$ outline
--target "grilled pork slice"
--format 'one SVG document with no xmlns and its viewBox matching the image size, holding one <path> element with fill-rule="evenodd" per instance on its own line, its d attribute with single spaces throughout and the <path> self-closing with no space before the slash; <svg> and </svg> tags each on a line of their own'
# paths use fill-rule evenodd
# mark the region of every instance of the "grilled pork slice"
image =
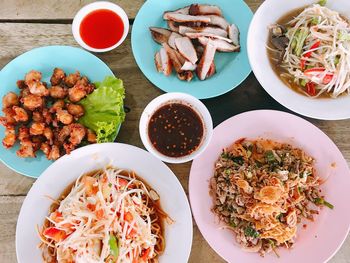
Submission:
<svg viewBox="0 0 350 263">
<path fill-rule="evenodd" d="M 193 27 L 181 26 L 180 24 L 179 29 L 179 33 L 183 35 L 187 34 L 188 33 L 204 33 L 211 34 L 223 37 L 227 37 L 227 31 L 220 28 L 212 27 Z"/>
<path fill-rule="evenodd" d="M 225 30 L 227 30 L 230 25 L 223 17 L 215 15 L 208 15 L 208 16 L 210 19 L 211 20 L 209 24 L 212 25 L 217 26 Z"/>
<path fill-rule="evenodd" d="M 202 57 L 197 67 L 197 75 L 200 80 L 204 80 L 206 78 L 209 71 L 211 67 L 212 62 L 213 63 L 216 50 L 216 47 L 210 38 L 206 46 Z"/>
<path fill-rule="evenodd" d="M 179 13 L 182 14 L 187 15 L 189 14 L 189 10 L 190 6 L 185 6 L 187 7 L 182 8 L 172 11 L 168 11 L 164 12 L 163 17 L 164 20 L 169 20 L 168 17 L 169 14 Z"/>
<path fill-rule="evenodd" d="M 175 44 L 180 54 L 189 61 L 193 64 L 195 64 L 196 63 L 198 59 L 196 51 L 191 41 L 188 37 L 183 37 L 175 39 Z"/>
<path fill-rule="evenodd" d="M 217 50 L 223 52 L 239 52 L 240 50 L 240 46 L 236 46 L 225 41 L 220 39 L 211 39 L 212 43 L 215 45 Z M 205 46 L 206 46 L 210 39 L 206 37 L 199 37 L 198 39 L 201 44 Z"/>
<path fill-rule="evenodd" d="M 217 6 L 213 5 L 197 4 L 192 4 L 189 9 L 189 14 L 192 15 L 196 16 L 199 15 L 214 15 L 223 16 L 222 13 L 221 9 Z"/>
<path fill-rule="evenodd" d="M 175 50 L 170 47 L 167 43 L 163 43 L 163 47 L 167 53 L 176 72 L 181 72 L 182 70 L 183 63 L 180 61 L 180 57 L 181 55 Z"/>
<path fill-rule="evenodd" d="M 170 75 L 172 70 L 172 66 L 170 58 L 164 47 L 162 47 L 159 52 L 160 54 L 160 59 L 162 67 L 162 68 L 164 75 L 168 76 Z"/>
<path fill-rule="evenodd" d="M 238 46 L 240 45 L 239 42 L 239 30 L 235 24 L 232 24 L 232 25 L 228 27 L 228 35 L 229 37 L 232 41 L 234 45 Z"/>
<path fill-rule="evenodd" d="M 163 28 L 155 27 L 151 27 L 148 29 L 150 29 L 152 36 L 155 42 L 161 44 L 168 41 L 169 38 L 172 32 L 170 30 Z"/>
<path fill-rule="evenodd" d="M 168 18 L 165 20 L 169 20 L 180 23 L 193 22 L 210 23 L 211 19 L 207 16 L 195 16 L 187 15 L 179 13 L 168 13 L 166 17 Z"/>
<path fill-rule="evenodd" d="M 198 33 L 185 33 L 186 36 L 192 39 L 196 39 L 200 37 L 206 37 L 214 39 L 220 39 L 225 41 L 229 43 L 232 43 L 232 40 L 224 37 L 208 33 L 200 32 Z"/>
<path fill-rule="evenodd" d="M 214 62 L 214 60 L 211 64 L 207 74 L 206 78 L 210 78 L 212 76 L 216 73 L 216 67 Z"/>
<path fill-rule="evenodd" d="M 171 31 L 175 32 L 179 32 L 179 26 L 176 22 L 172 21 L 168 20 L 170 21 L 167 21 L 168 27 L 169 27 Z"/>
<path fill-rule="evenodd" d="M 183 36 L 175 32 L 172 32 L 168 40 L 168 43 L 171 48 L 176 49 L 175 43 L 175 39 L 178 38 L 182 37 Z"/>
<path fill-rule="evenodd" d="M 179 72 L 177 75 L 180 80 L 182 80 L 191 81 L 194 75 L 192 71 L 181 71 L 183 72 Z"/>
<path fill-rule="evenodd" d="M 156 52 L 154 59 L 155 61 L 155 65 L 158 72 L 162 72 L 163 70 L 162 64 L 160 56 L 160 52 Z"/>
<path fill-rule="evenodd" d="M 194 71 L 197 67 L 197 65 L 196 64 L 192 64 L 192 63 L 188 61 L 184 61 L 186 62 L 182 65 L 181 70 L 186 71 Z"/>
</svg>

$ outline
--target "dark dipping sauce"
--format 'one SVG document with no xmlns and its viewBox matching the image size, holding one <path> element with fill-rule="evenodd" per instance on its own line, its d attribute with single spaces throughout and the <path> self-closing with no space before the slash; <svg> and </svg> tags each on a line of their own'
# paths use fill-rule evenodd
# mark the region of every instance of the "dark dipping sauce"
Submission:
<svg viewBox="0 0 350 263">
<path fill-rule="evenodd" d="M 189 106 L 179 103 L 169 103 L 156 110 L 151 117 L 148 126 L 148 136 L 154 148 L 165 156 L 174 157 L 182 157 L 190 154 L 198 148 L 202 140 L 204 132 L 203 122 L 200 116 Z"/>
</svg>

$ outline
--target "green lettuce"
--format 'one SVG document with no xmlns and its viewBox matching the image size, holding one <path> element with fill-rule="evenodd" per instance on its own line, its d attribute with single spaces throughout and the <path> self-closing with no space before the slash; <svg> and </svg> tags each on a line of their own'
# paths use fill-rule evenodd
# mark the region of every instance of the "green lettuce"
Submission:
<svg viewBox="0 0 350 263">
<path fill-rule="evenodd" d="M 118 79 L 113 76 L 107 76 L 103 81 L 94 83 L 96 88 L 93 92 L 79 103 L 85 108 L 85 114 L 79 120 L 79 122 L 96 133 L 98 143 L 108 142 L 112 142 L 115 140 L 121 124 L 125 118 L 123 100 L 125 96 L 125 91 L 122 80 Z"/>
</svg>

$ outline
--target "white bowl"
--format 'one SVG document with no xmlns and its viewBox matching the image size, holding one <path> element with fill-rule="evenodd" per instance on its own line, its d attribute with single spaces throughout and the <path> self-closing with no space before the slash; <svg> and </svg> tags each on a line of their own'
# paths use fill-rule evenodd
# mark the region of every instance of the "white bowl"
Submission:
<svg viewBox="0 0 350 263">
<path fill-rule="evenodd" d="M 41 226 L 45 218 L 48 214 L 49 208 L 52 203 L 48 196 L 57 199 L 67 186 L 74 182 L 80 175 L 90 171 L 103 168 L 107 165 L 134 171 L 154 189 L 156 190 L 160 197 L 160 202 L 162 207 L 174 221 L 173 225 L 165 223 L 165 237 L 166 245 L 164 253 L 159 258 L 159 263 L 187 263 L 190 254 L 192 241 L 192 220 L 190 208 L 186 195 L 181 185 L 176 177 L 173 173 L 166 165 L 146 151 L 131 145 L 116 143 L 104 143 L 102 144 L 94 144 L 77 149 L 70 154 L 62 157 L 45 170 L 43 174 L 39 177 L 30 190 L 23 203 L 18 219 L 16 230 L 16 246 L 17 260 L 19 263 L 38 262 L 42 262 L 41 251 L 36 247 L 40 242 L 36 229 L 36 225 Z"/>
<path fill-rule="evenodd" d="M 183 93 L 166 93 L 154 99 L 147 105 L 142 114 L 140 120 L 139 127 L 139 131 L 141 139 L 143 143 L 147 150 L 158 158 L 165 162 L 170 163 L 182 163 L 187 162 L 192 160 L 202 153 L 209 143 L 213 132 L 213 125 L 211 116 L 208 110 L 202 102 L 194 97 L 190 95 Z M 204 128 L 204 132 L 202 141 L 198 148 L 192 153 L 188 155 L 181 157 L 173 157 L 165 156 L 155 149 L 150 141 L 148 134 L 148 124 L 151 117 L 154 112 L 162 106 L 166 104 L 172 102 L 176 102 L 183 103 L 189 106 L 200 116 L 203 123 Z"/>
<path fill-rule="evenodd" d="M 75 39 L 79 45 L 88 50 L 94 52 L 106 52 L 111 50 L 119 46 L 125 39 L 128 33 L 129 29 L 129 22 L 128 17 L 125 11 L 121 7 L 116 4 L 110 2 L 102 1 L 97 1 L 99 2 L 94 2 L 90 4 L 86 5 L 78 11 L 74 18 L 72 25 L 72 32 Z M 89 46 L 82 40 L 80 33 L 80 25 L 85 16 L 93 11 L 101 9 L 107 9 L 112 11 L 116 13 L 122 20 L 124 27 L 124 32 L 122 38 L 114 45 L 110 47 L 101 49 L 97 49 Z"/>
<path fill-rule="evenodd" d="M 345 119 L 350 118 L 350 95 L 344 96 L 334 99 L 329 98 L 315 99 L 311 99 L 292 90 L 283 83 L 273 70 L 270 64 L 266 48 L 268 37 L 268 26 L 277 22 L 277 20 L 290 11 L 305 6 L 310 5 L 317 2 L 317 0 L 295 0 L 291 1 L 271 0 L 266 0 L 259 8 L 255 14 L 249 28 L 247 44 L 249 60 L 253 71 L 256 77 L 265 90 L 276 100 L 281 104 L 293 111 L 302 115 L 318 119 L 333 120 Z M 350 0 L 328 0 L 326 6 L 350 18 Z"/>
</svg>

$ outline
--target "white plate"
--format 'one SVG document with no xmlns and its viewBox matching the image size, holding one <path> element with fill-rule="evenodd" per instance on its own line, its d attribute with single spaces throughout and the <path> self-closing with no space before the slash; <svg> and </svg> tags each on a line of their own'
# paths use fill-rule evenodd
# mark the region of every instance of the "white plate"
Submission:
<svg viewBox="0 0 350 263">
<path fill-rule="evenodd" d="M 134 171 L 159 193 L 162 207 L 175 222 L 171 225 L 165 224 L 165 231 L 166 247 L 163 255 L 159 258 L 159 262 L 168 263 L 183 263 L 187 262 L 190 253 L 192 241 L 192 219 L 189 204 L 184 191 L 176 177 L 167 166 L 147 152 L 139 148 L 125 144 L 115 143 L 106 143 L 104 144 L 95 144 L 80 148 L 74 151 L 69 155 L 65 155 L 48 167 L 40 177 L 34 184 L 23 203 L 18 219 L 16 231 L 16 247 L 17 259 L 19 263 L 38 262 L 42 262 L 41 251 L 36 247 L 40 243 L 36 229 L 36 225 L 41 226 L 52 202 L 45 195 L 57 198 L 68 185 L 76 180 L 79 175 L 86 172 L 103 167 L 108 164 L 120 168 L 128 169 Z"/>
<path fill-rule="evenodd" d="M 271 0 L 266 0 L 259 8 L 255 14 L 251 23 L 248 34 L 248 56 L 253 71 L 256 77 L 265 90 L 276 100 L 281 104 L 290 109 L 302 115 L 318 119 L 333 120 L 345 119 L 350 118 L 350 95 L 341 97 L 336 99 L 311 99 L 303 95 L 297 93 L 286 86 L 280 79 L 273 70 L 270 64 L 267 53 L 266 48 L 268 37 L 268 26 L 275 23 L 282 16 L 292 10 L 318 2 L 315 0 L 295 0 L 291 1 Z M 350 0 L 328 0 L 327 7 L 339 12 L 343 15 L 350 18 Z"/>
</svg>

